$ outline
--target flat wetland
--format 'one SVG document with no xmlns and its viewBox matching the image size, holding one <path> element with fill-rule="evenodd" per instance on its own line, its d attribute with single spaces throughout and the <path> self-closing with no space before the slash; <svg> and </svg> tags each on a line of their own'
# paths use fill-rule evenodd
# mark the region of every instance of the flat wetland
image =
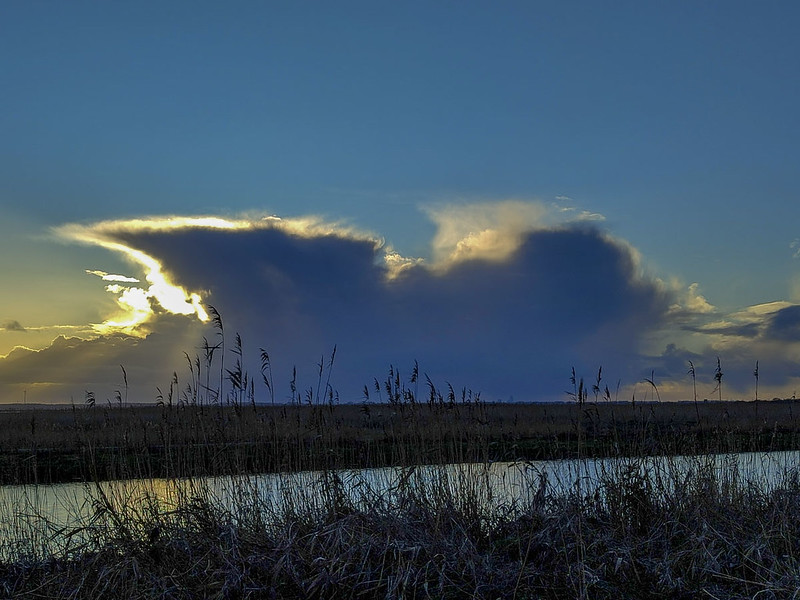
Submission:
<svg viewBox="0 0 800 600">
<path fill-rule="evenodd" d="M 259 405 L 241 401 L 246 395 L 230 396 L 226 404 L 187 402 L 138 405 L 111 402 L 62 407 L 10 407 L 0 412 L 0 477 L 4 484 L 24 484 L 16 505 L 1 507 L 0 598 L 262 599 L 285 598 L 617 599 L 622 598 L 792 598 L 800 596 L 800 479 L 793 457 L 767 487 L 750 480 L 731 463 L 717 461 L 718 454 L 800 450 L 800 403 L 793 400 L 746 402 L 593 402 L 578 394 L 580 401 L 543 404 L 491 404 L 471 395 L 431 390 L 426 401 L 390 380 L 386 403 L 338 404 L 318 394 L 305 403 Z M 67 526 L 50 522 L 37 503 L 42 484 L 80 481 L 86 498 L 82 520 Z M 596 458 L 610 459 L 591 487 L 578 476 L 557 486 L 530 462 L 562 458 L 590 463 Z M 524 466 L 526 491 L 519 499 L 487 505 L 485 497 L 502 498 L 503 490 L 486 473 L 500 461 Z M 394 466 L 397 477 L 385 488 L 349 487 L 341 469 Z M 134 495 L 121 481 L 153 479 L 175 493 L 169 503 L 144 488 Z M 280 500 L 264 495 L 254 474 L 275 473 L 285 485 Z M 209 476 L 221 476 L 233 490 L 222 501 Z M 314 489 L 304 489 L 291 474 L 316 472 Z"/>
<path fill-rule="evenodd" d="M 609 402 L 491 403 L 469 399 L 430 403 L 249 405 L 119 405 L 26 407 L 18 405 L 0 411 L 0 483 L 9 484 L 104 480 L 138 477 L 178 477 L 226 474 L 452 463 L 650 455 L 676 455 L 800 449 L 800 401 Z"/>
</svg>

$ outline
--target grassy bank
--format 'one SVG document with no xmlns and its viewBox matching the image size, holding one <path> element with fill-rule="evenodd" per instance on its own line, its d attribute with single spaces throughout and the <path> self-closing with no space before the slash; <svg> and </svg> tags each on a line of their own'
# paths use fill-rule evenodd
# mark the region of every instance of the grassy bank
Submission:
<svg viewBox="0 0 800 600">
<path fill-rule="evenodd" d="M 22 409 L 0 412 L 0 483 L 42 483 L 120 479 L 136 477 L 175 477 L 379 466 L 550 459 L 583 456 L 621 456 L 685 454 L 800 449 L 800 405 L 797 401 L 670 403 L 565 402 L 548 404 L 498 404 L 485 402 L 474 396 L 434 393 L 421 402 L 400 385 L 401 396 L 394 403 L 351 405 L 328 403 L 296 403 L 292 405 L 193 405 L 187 403 L 155 406 L 85 405 L 60 409 Z"/>
<path fill-rule="evenodd" d="M 11 598 L 455 598 L 792 598 L 800 587 L 800 483 L 795 472 L 788 469 L 780 483 L 766 490 L 752 484 L 731 469 L 721 471 L 701 456 L 687 469 L 668 462 L 656 477 L 647 474 L 641 458 L 622 461 L 601 476 L 597 490 L 589 490 L 577 480 L 563 489 L 533 474 L 527 483 L 534 492 L 525 500 L 486 506 L 486 488 L 475 485 L 475 475 L 437 467 L 421 478 L 410 468 L 381 494 L 362 487 L 355 493 L 333 472 L 326 473 L 313 493 L 296 486 L 279 502 L 260 493 L 248 478 L 239 479 L 229 501 L 221 503 L 211 487 L 199 480 L 168 506 L 149 494 L 133 497 L 93 488 L 93 515 L 70 534 L 59 556 L 21 555 L 0 567 L 0 595 Z"/>
<path fill-rule="evenodd" d="M 578 388 L 572 401 L 549 404 L 493 404 L 467 391 L 418 384 L 416 369 L 407 383 L 393 370 L 383 383 L 375 382 L 372 401 L 352 406 L 337 403 L 322 365 L 319 382 L 303 393 L 293 380 L 289 404 L 255 404 L 252 380 L 235 368 L 229 371 L 229 392 L 200 393 L 197 382 L 180 394 L 171 392 L 157 405 L 141 406 L 93 401 L 59 410 L 23 409 L 0 413 L 0 477 L 3 483 L 81 481 L 82 506 L 67 524 L 55 521 L 38 502 L 37 486 L 27 487 L 11 506 L 0 506 L 4 533 L 0 538 L 0 597 L 15 598 L 487 598 L 791 598 L 800 591 L 800 480 L 795 464 L 789 464 L 770 485 L 752 481 L 732 464 L 716 464 L 713 453 L 800 448 L 800 408 L 794 401 L 658 403 L 592 401 Z M 589 462 L 594 456 L 615 458 L 590 481 L 574 472 L 557 482 L 527 461 L 560 457 Z M 394 479 L 382 486 L 348 482 L 342 468 L 395 466 Z M 509 495 L 510 480 L 488 476 L 496 461 L 513 461 L 525 476 Z M 279 473 L 281 494 L 267 494 L 254 473 Z M 155 478 L 152 488 L 132 488 L 119 481 Z M 299 472 L 315 472 L 313 483 L 293 478 Z M 651 456 L 694 456 L 652 463 Z M 220 492 L 218 474 L 229 488 Z"/>
</svg>

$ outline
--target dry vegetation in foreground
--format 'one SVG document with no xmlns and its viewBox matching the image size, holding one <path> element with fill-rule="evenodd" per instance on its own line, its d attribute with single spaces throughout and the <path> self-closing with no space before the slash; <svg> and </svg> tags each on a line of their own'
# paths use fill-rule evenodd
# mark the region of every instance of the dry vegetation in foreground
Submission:
<svg viewBox="0 0 800 600">
<path fill-rule="evenodd" d="M 140 407 L 93 403 L 64 410 L 6 412 L 0 436 L 5 481 L 51 481 L 68 476 L 82 479 L 88 514 L 67 526 L 51 523 L 31 500 L 5 514 L 13 530 L 0 540 L 0 596 L 10 598 L 248 599 L 297 598 L 607 599 L 628 598 L 790 598 L 800 596 L 800 477 L 795 463 L 787 463 L 772 486 L 756 484 L 726 462 L 720 469 L 711 452 L 797 448 L 797 405 L 793 402 L 667 404 L 590 402 L 581 389 L 571 403 L 540 405 L 490 405 L 469 392 L 441 391 L 428 381 L 420 395 L 416 368 L 407 383 L 393 369 L 384 383 L 374 385 L 383 402 L 354 406 L 338 405 L 321 365 L 319 383 L 303 394 L 292 381 L 292 403 L 265 407 L 251 402 L 253 383 L 236 367 L 228 371 L 226 402 L 201 394 L 199 360 L 193 381 L 178 398 L 171 391 L 160 406 Z M 592 456 L 616 457 L 591 486 L 581 476 L 557 485 L 533 468 L 522 484 L 528 493 L 506 499 L 501 485 L 481 476 L 494 461 L 563 457 L 590 462 Z M 349 487 L 341 467 L 398 465 L 398 475 L 387 488 Z M 166 477 L 162 485 L 181 490 L 170 503 L 149 491 L 133 496 L 118 484 L 100 484 L 103 479 L 153 478 Z M 255 472 L 276 472 L 285 484 L 281 497 L 264 493 Z M 292 472 L 317 470 L 319 483 L 308 489 L 291 478 Z M 227 475 L 234 492 L 222 499 L 208 475 Z M 697 455 L 685 461 L 665 458 L 656 470 L 650 456 Z M 447 466 L 453 463 L 477 463 L 478 472 Z"/>
<path fill-rule="evenodd" d="M 764 491 L 729 469 L 721 471 L 701 456 L 687 469 L 668 462 L 655 477 L 643 470 L 646 458 L 622 459 L 602 475 L 596 492 L 576 482 L 560 491 L 534 476 L 526 483 L 536 492 L 524 501 L 505 503 L 489 511 L 472 475 L 439 466 L 420 478 L 415 468 L 404 469 L 392 487 L 378 494 L 365 487 L 352 494 L 336 471 L 322 472 L 322 483 L 310 495 L 295 487 L 279 503 L 260 493 L 249 477 L 237 479 L 231 501 L 222 504 L 204 480 L 195 480 L 176 504 L 164 506 L 153 496 L 115 498 L 98 485 L 86 487 L 95 504 L 90 518 L 70 531 L 59 555 L 34 552 L 23 538 L 2 540 L 2 552 L 15 558 L 0 565 L 0 595 L 11 598 L 399 598 L 598 598 L 792 598 L 800 587 L 800 481 L 795 470 L 787 470 L 777 486 Z"/>
</svg>

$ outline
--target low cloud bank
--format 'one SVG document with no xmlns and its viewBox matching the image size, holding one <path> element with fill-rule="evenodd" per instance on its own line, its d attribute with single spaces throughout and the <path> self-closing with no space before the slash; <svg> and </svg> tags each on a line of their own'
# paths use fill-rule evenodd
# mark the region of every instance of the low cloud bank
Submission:
<svg viewBox="0 0 800 600">
<path fill-rule="evenodd" d="M 17 320 L 6 320 L 0 325 L 0 329 L 6 330 L 7 331 L 26 332 L 26 328 Z"/>
</svg>

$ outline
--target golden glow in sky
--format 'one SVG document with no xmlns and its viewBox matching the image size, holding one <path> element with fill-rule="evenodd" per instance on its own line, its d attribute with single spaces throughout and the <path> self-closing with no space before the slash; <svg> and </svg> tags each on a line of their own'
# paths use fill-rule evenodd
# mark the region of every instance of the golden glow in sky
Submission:
<svg viewBox="0 0 800 600">
<path fill-rule="evenodd" d="M 339 235 L 371 241 L 377 245 L 382 245 L 374 237 L 360 233 L 338 224 L 329 224 L 314 216 L 290 219 L 267 217 L 235 219 L 207 216 L 190 217 L 182 216 L 170 216 L 104 221 L 86 225 L 70 224 L 56 228 L 55 233 L 66 240 L 103 247 L 122 256 L 142 270 L 147 287 L 133 285 L 142 282 L 136 277 L 86 269 L 88 273 L 97 276 L 109 283 L 104 289 L 115 296 L 118 312 L 92 327 L 100 334 L 120 332 L 136 335 L 138 327 L 150 321 L 159 309 L 175 315 L 194 316 L 204 323 L 210 318 L 203 305 L 203 293 L 198 290 L 187 290 L 172 279 L 158 259 L 121 241 L 120 233 L 165 232 L 193 229 L 245 230 L 277 228 L 296 236 L 309 237 L 324 235 Z M 390 275 L 403 267 L 407 261 L 398 261 L 396 255 L 387 253 L 386 262 Z"/>
<path fill-rule="evenodd" d="M 120 255 L 140 269 L 147 286 L 141 286 L 139 277 L 87 269 L 87 273 L 97 276 L 108 283 L 104 290 L 114 295 L 118 311 L 92 327 L 100 334 L 120 332 L 136 335 L 138 326 L 148 323 L 159 310 L 178 315 L 194 316 L 204 323 L 210 318 L 203 305 L 203 293 L 199 290 L 188 290 L 174 281 L 157 258 L 121 240 L 124 234 L 151 232 L 166 233 L 189 229 L 213 229 L 235 231 L 275 228 L 297 237 L 314 237 L 332 235 L 370 242 L 380 249 L 387 279 L 394 279 L 410 266 L 423 264 L 425 260 L 403 257 L 374 236 L 356 230 L 340 223 L 330 223 L 315 215 L 284 219 L 275 216 L 232 218 L 208 216 L 167 216 L 103 221 L 91 224 L 68 224 L 55 229 L 56 235 L 71 241 L 103 247 Z M 489 204 L 480 204 L 469 206 L 444 206 L 428 211 L 439 229 L 433 243 L 433 261 L 430 267 L 441 272 L 464 260 L 475 259 L 502 261 L 518 248 L 525 232 L 566 222 L 586 220 L 587 216 L 570 214 L 572 209 L 559 208 L 557 219 L 550 218 L 551 210 L 539 203 L 506 200 Z M 603 217 L 593 214 L 592 220 Z"/>
<path fill-rule="evenodd" d="M 176 283 L 164 272 L 163 265 L 154 257 L 115 239 L 115 233 L 145 231 L 165 231 L 189 228 L 240 229 L 249 227 L 248 223 L 231 221 L 214 217 L 167 217 L 161 218 L 106 221 L 90 225 L 66 225 L 56 229 L 56 233 L 66 239 L 86 244 L 100 246 L 120 254 L 143 270 L 145 281 L 150 285 L 146 288 L 133 285 L 121 285 L 140 283 L 139 279 L 130 276 L 110 274 L 95 270 L 86 270 L 91 274 L 99 276 L 105 281 L 112 282 L 104 288 L 114 296 L 120 311 L 94 327 L 99 334 L 121 331 L 135 335 L 137 327 L 149 321 L 158 309 L 174 314 L 193 316 L 204 322 L 210 319 L 203 305 L 201 293 L 197 291 L 188 291 Z"/>
</svg>

